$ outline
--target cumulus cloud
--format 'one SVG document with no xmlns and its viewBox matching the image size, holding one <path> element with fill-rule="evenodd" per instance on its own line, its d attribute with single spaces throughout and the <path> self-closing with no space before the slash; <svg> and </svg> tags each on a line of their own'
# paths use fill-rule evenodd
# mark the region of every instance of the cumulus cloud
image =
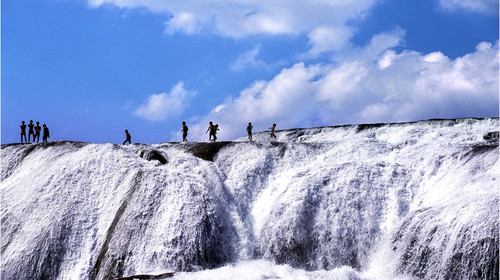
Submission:
<svg viewBox="0 0 500 280">
<path fill-rule="evenodd" d="M 182 82 L 178 82 L 171 90 L 169 93 L 162 93 L 154 94 L 150 95 L 144 103 L 137 108 L 134 112 L 135 116 L 141 117 L 148 120 L 159 121 L 164 120 L 168 117 L 178 115 L 184 110 L 186 104 L 189 100 L 195 93 L 190 91 L 186 90 Z"/>
<path fill-rule="evenodd" d="M 198 135 L 202 135 L 209 120 L 221 123 L 220 139 L 233 139 L 244 135 L 244 128 L 248 122 L 253 122 L 256 131 L 267 129 L 272 123 L 278 123 L 278 128 L 306 127 L 316 125 L 330 125 L 352 123 L 392 122 L 407 121 L 434 118 L 476 117 L 498 116 L 499 98 L 499 45 L 485 42 L 479 44 L 474 52 L 452 60 L 440 52 L 425 54 L 412 51 L 395 52 L 392 48 L 400 41 L 401 32 L 376 35 L 371 42 L 351 57 L 338 64 L 307 65 L 300 63 L 285 69 L 269 81 L 257 81 L 242 91 L 238 97 L 227 100 L 193 126 Z M 382 45 L 380 38 L 393 38 Z"/>
<path fill-rule="evenodd" d="M 476 12 L 489 13 L 497 15 L 499 6 L 498 0 L 439 0 L 439 5 L 445 10 L 449 11 L 464 10 Z"/>
<path fill-rule="evenodd" d="M 278 34 L 289 35 L 308 34 L 311 47 L 311 54 L 317 54 L 325 51 L 334 50 L 344 46 L 354 34 L 353 29 L 347 24 L 366 16 L 368 12 L 379 0 L 293 0 L 284 2 L 268 1 L 227 0 L 211 1 L 198 1 L 194 0 L 174 1 L 150 0 L 87 0 L 90 6 L 97 7 L 104 5 L 115 5 L 121 8 L 145 8 L 157 13 L 164 13 L 172 16 L 165 24 L 167 34 L 179 32 L 194 34 L 204 31 L 213 32 L 219 36 L 237 38 L 261 34 Z"/>
<path fill-rule="evenodd" d="M 308 35 L 309 40 L 309 44 L 311 48 L 308 52 L 309 55 L 316 56 L 322 53 L 327 52 L 341 50 L 349 45 L 349 41 L 355 32 L 353 28 L 348 26 L 326 26 L 322 27 L 318 27 L 311 30 Z"/>
<path fill-rule="evenodd" d="M 270 81 L 257 81 L 247 88 L 243 90 L 237 98 L 227 100 L 222 104 L 215 107 L 208 115 L 204 117 L 190 129 L 193 135 L 203 135 L 209 121 L 220 124 L 220 130 L 219 134 L 221 139 L 229 139 L 241 134 L 249 122 L 263 126 L 274 120 L 279 120 L 281 127 L 286 126 L 290 127 L 304 121 L 304 118 L 314 112 L 313 103 L 308 99 L 304 99 L 308 93 L 312 92 L 315 86 L 314 81 L 316 75 L 322 72 L 322 67 L 317 65 L 306 67 L 303 63 L 299 63 L 290 68 L 284 69 Z M 260 127 L 255 126 L 256 130 Z"/>
</svg>

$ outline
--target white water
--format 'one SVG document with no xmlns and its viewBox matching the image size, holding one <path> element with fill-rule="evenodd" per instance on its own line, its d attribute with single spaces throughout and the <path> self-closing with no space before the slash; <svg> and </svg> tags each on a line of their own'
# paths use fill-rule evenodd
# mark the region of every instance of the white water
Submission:
<svg viewBox="0 0 500 280">
<path fill-rule="evenodd" d="M 374 127 L 345 126 L 277 132 L 278 143 L 269 143 L 267 133 L 254 134 L 255 143 L 248 143 L 241 139 L 222 148 L 211 162 L 196 157 L 188 150 L 200 144 L 172 144 L 119 146 L 110 144 L 91 144 L 60 142 L 47 145 L 11 145 L 2 147 L 2 273 L 2 279 L 108 279 L 137 274 L 158 274 L 170 271 L 179 271 L 173 279 L 401 279 L 405 278 L 450 279 L 487 278 L 498 274 L 498 239 L 499 181 L 498 145 L 485 141 L 482 135 L 499 129 L 498 119 L 430 121 Z M 169 161 L 165 165 L 155 160 L 149 161 L 139 155 L 155 149 Z"/>
</svg>

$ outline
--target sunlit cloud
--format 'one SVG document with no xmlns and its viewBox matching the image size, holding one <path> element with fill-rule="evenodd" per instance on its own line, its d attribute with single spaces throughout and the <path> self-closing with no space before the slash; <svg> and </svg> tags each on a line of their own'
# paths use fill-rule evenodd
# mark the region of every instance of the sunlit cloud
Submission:
<svg viewBox="0 0 500 280">
<path fill-rule="evenodd" d="M 172 89 L 169 93 L 165 93 L 151 94 L 144 103 L 137 108 L 134 112 L 134 115 L 148 120 L 159 121 L 167 119 L 167 117 L 178 115 L 183 112 L 190 98 L 196 94 L 194 92 L 186 90 L 183 83 L 179 81 Z"/>
<path fill-rule="evenodd" d="M 367 16 L 371 8 L 377 4 L 380 0 L 326 0 L 322 1 L 312 0 L 296 0 L 279 3 L 272 1 L 246 1 L 242 0 L 200 1 L 188 0 L 184 1 L 138 0 L 88 0 L 90 7 L 99 7 L 105 5 L 114 5 L 121 8 L 145 8 L 157 13 L 162 13 L 172 16 L 165 24 L 165 33 L 172 34 L 178 32 L 189 34 L 197 34 L 201 32 L 210 32 L 222 37 L 241 38 L 254 35 L 295 35 L 304 34 L 309 35 L 310 53 L 315 55 L 326 51 L 338 49 L 346 45 L 354 34 L 354 30 L 349 23 Z"/>
<path fill-rule="evenodd" d="M 170 20 L 166 23 L 166 27 L 165 32 L 169 34 L 173 34 L 177 32 L 182 32 L 188 34 L 196 34 L 200 32 L 202 28 L 198 24 L 197 19 L 196 21 L 195 15 L 186 12 L 182 12 L 175 16 Z"/>
<path fill-rule="evenodd" d="M 249 122 L 253 123 L 256 131 L 266 129 L 271 123 L 278 123 L 279 128 L 288 128 L 351 123 L 391 122 L 410 121 L 433 118 L 451 118 L 467 116 L 497 116 L 499 103 L 499 71 L 498 42 L 494 45 L 484 42 L 477 46 L 476 51 L 452 60 L 440 52 L 425 54 L 412 51 L 403 51 L 398 53 L 392 49 L 402 42 L 399 31 L 377 35 L 365 46 L 339 64 L 307 65 L 301 62 L 284 69 L 270 81 L 258 81 L 240 92 L 240 96 L 227 100 L 218 106 L 193 126 L 195 131 L 200 129 L 200 135 L 210 119 L 221 124 L 221 138 L 232 139 L 244 135 L 244 127 Z M 389 42 L 382 43 L 384 37 Z"/>
</svg>

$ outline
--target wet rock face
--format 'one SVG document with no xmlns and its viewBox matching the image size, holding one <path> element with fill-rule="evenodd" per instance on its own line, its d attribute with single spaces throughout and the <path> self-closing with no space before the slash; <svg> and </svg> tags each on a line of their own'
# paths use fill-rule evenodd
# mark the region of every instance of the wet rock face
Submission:
<svg viewBox="0 0 500 280">
<path fill-rule="evenodd" d="M 439 217 L 440 213 L 434 209 L 425 209 L 412 214 L 401 225 L 392 242 L 393 250 L 402 252 L 399 261 L 399 273 L 410 275 L 422 279 L 498 279 L 499 272 L 498 245 L 499 247 L 498 223 L 486 216 L 482 217 L 473 223 L 465 224 L 455 221 L 445 221 Z M 447 240 L 455 240 L 454 246 L 448 246 Z M 445 242 L 437 242 L 437 240 L 445 240 Z"/>
</svg>

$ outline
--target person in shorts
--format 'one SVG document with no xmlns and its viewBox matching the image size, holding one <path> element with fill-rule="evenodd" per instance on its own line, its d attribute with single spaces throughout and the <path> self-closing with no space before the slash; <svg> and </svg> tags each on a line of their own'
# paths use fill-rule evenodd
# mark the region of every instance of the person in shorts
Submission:
<svg viewBox="0 0 500 280">
<path fill-rule="evenodd" d="M 129 130 L 125 130 L 126 138 L 123 142 L 122 145 L 125 145 L 125 143 L 129 142 L 127 143 L 131 144 L 131 136 L 128 131 Z"/>
<path fill-rule="evenodd" d="M 26 126 L 24 121 L 23 120 L 21 126 L 20 124 L 21 132 L 21 143 L 23 143 L 23 137 L 24 135 L 24 139 L 25 143 L 28 143 L 26 136 L 26 127 L 28 126 Z"/>
<path fill-rule="evenodd" d="M 187 138 L 188 132 L 188 126 L 187 126 L 185 121 L 183 121 L 182 124 L 182 141 L 184 142 L 188 142 Z"/>
</svg>

